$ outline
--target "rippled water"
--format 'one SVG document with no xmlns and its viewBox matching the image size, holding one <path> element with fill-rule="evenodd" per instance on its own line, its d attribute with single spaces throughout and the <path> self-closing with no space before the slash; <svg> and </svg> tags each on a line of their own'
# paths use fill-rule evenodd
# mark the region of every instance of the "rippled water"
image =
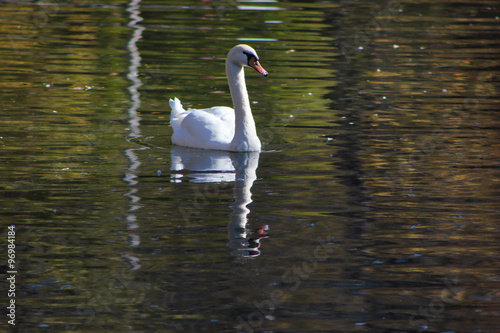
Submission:
<svg viewBox="0 0 500 333">
<path fill-rule="evenodd" d="M 498 141 L 499 9 L 495 1 L 465 2 L 420 2 L 391 0 L 374 3 L 318 1 L 159 1 L 107 2 L 58 0 L 49 2 L 2 2 L 0 14 L 0 154 L 3 272 L 13 269 L 7 266 L 8 225 L 16 225 L 15 297 L 9 296 L 6 282 L 0 297 L 4 310 L 12 299 L 16 300 L 15 327 L 5 315 L 0 323 L 3 330 L 32 332 L 498 332 L 499 317 Z M 231 104 L 224 72 L 224 59 L 228 50 L 237 43 L 248 43 L 257 50 L 269 78 L 247 70 L 247 82 L 258 132 L 265 150 L 259 154 L 208 152 L 171 146 L 168 99 L 177 96 L 188 108 Z"/>
</svg>

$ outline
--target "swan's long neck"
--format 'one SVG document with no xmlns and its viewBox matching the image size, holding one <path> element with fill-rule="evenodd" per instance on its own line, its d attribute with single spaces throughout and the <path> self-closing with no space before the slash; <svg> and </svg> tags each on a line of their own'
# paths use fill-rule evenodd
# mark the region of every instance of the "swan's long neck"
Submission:
<svg viewBox="0 0 500 333">
<path fill-rule="evenodd" d="M 254 119 L 251 111 L 249 99 L 245 81 L 244 68 L 228 61 L 226 61 L 226 73 L 233 103 L 233 107 L 235 111 L 235 134 L 231 144 L 232 150 L 241 151 L 256 151 L 260 150 L 260 142 L 257 136 Z"/>
</svg>

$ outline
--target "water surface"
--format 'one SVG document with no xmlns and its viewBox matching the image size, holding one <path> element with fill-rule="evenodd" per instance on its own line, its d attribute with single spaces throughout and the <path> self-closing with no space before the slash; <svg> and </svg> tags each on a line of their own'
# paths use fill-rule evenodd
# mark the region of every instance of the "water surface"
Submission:
<svg viewBox="0 0 500 333">
<path fill-rule="evenodd" d="M 0 109 L 2 245 L 7 245 L 7 226 L 16 224 L 16 327 L 1 321 L 2 329 L 25 332 L 496 332 L 499 326 L 498 134 L 499 12 L 495 2 L 438 2 L 216 1 L 60 2 L 4 2 L 0 14 Z M 187 108 L 231 104 L 224 72 L 226 51 L 239 42 L 253 45 L 270 74 L 267 79 L 248 69 L 246 75 L 253 111 L 264 150 L 261 154 L 203 152 L 171 146 L 168 99 L 177 96 Z M 261 238 L 259 249 L 248 245 L 259 236 L 254 230 L 267 225 L 270 238 Z M 2 292 L 2 307 L 9 303 L 6 292 Z"/>
</svg>

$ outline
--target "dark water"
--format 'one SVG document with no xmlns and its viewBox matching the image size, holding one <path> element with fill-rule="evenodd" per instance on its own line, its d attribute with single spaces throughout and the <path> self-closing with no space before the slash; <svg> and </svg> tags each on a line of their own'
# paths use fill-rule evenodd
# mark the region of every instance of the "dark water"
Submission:
<svg viewBox="0 0 500 333">
<path fill-rule="evenodd" d="M 499 91 L 500 11 L 496 2 L 406 1 L 391 0 L 372 3 L 353 1 L 143 1 L 139 3 L 48 0 L 0 3 L 0 154 L 2 242 L 1 329 L 25 332 L 500 332 L 499 186 Z M 247 70 L 247 83 L 259 134 L 265 151 L 260 154 L 236 154 L 194 151 L 170 146 L 168 98 L 179 97 L 188 108 L 231 104 L 223 69 L 225 54 L 235 43 L 252 44 L 270 75 L 267 79 Z M 7 267 L 9 225 L 15 225 L 15 268 Z M 249 247 L 256 229 L 267 224 L 270 237 L 260 239 L 261 248 Z M 15 299 L 15 326 L 8 324 L 5 309 Z M 15 297 L 9 295 L 8 271 L 15 269 Z"/>
</svg>

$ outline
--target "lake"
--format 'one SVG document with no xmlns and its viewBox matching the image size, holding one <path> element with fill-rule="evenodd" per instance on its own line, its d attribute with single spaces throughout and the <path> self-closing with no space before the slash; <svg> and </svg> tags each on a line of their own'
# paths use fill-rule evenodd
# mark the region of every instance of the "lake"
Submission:
<svg viewBox="0 0 500 333">
<path fill-rule="evenodd" d="M 133 1 L 48 0 L 0 3 L 0 157 L 2 233 L 2 306 L 5 310 L 0 327 L 9 332 L 496 332 L 500 326 L 499 131 L 500 9 L 493 0 L 472 2 L 432 1 L 279 1 L 275 0 Z M 200 108 L 232 104 L 223 66 L 227 51 L 241 42 L 256 48 L 268 78 L 246 69 L 246 80 L 259 136 L 263 145 L 262 153 L 233 153 L 182 148 L 171 144 L 169 98 L 179 97 L 185 107 Z"/>
</svg>

